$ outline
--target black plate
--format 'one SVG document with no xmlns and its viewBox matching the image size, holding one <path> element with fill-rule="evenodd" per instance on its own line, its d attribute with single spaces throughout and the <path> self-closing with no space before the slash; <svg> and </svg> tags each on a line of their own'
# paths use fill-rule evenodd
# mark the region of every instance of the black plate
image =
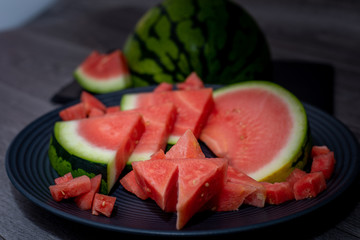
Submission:
<svg viewBox="0 0 360 240">
<path fill-rule="evenodd" d="M 328 182 L 328 188 L 315 198 L 298 201 L 292 201 L 276 206 L 267 206 L 263 208 L 257 208 L 243 205 L 238 212 L 200 213 L 193 217 L 183 229 L 179 231 L 175 229 L 176 213 L 165 213 L 151 200 L 142 201 L 126 191 L 119 185 L 112 194 L 117 199 L 112 217 L 94 216 L 88 211 L 79 210 L 73 202 L 69 201 L 58 203 L 53 200 L 48 189 L 58 175 L 50 165 L 47 155 L 49 140 L 55 121 L 60 120 L 58 113 L 63 107 L 50 112 L 37 119 L 20 132 L 10 145 L 6 157 L 6 168 L 8 176 L 15 187 L 26 197 L 39 206 L 55 214 L 70 220 L 94 227 L 121 232 L 152 235 L 173 236 L 177 235 L 186 236 L 202 236 L 242 232 L 266 227 L 290 220 L 311 212 L 332 201 L 346 190 L 355 179 L 359 171 L 359 147 L 357 141 L 351 132 L 339 121 L 322 111 L 308 104 L 304 104 L 308 117 L 312 133 L 314 144 L 319 145 L 326 145 L 335 152 L 335 157 L 337 161 L 335 171 L 332 177 Z M 98 96 L 106 105 L 118 105 L 123 93 L 151 91 L 153 87 L 131 89 Z"/>
</svg>

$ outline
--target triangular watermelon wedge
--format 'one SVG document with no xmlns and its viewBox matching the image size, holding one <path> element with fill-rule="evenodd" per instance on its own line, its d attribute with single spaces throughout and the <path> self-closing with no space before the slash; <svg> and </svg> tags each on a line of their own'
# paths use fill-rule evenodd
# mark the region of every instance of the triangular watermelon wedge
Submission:
<svg viewBox="0 0 360 240">
<path fill-rule="evenodd" d="M 143 107 L 148 107 L 153 105 L 157 105 L 169 102 L 174 104 L 178 113 L 174 128 L 171 133 L 168 142 L 170 144 L 175 144 L 182 135 L 189 129 L 192 131 L 197 139 L 200 135 L 201 131 L 204 126 L 213 107 L 212 88 L 202 88 L 204 89 L 188 90 L 180 90 L 168 91 L 124 94 L 121 101 L 121 110 L 128 110 Z"/>
<path fill-rule="evenodd" d="M 149 161 L 133 162 L 132 165 L 135 178 L 137 182 L 147 195 L 149 197 L 154 200 L 161 209 L 165 210 L 168 198 L 177 191 L 178 171 L 177 165 L 173 162 L 167 160 L 161 159 L 156 159 Z"/>
</svg>

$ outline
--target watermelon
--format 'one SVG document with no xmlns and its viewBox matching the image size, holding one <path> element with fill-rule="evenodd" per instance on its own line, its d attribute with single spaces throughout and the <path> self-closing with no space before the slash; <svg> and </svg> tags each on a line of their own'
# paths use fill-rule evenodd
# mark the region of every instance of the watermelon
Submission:
<svg viewBox="0 0 360 240">
<path fill-rule="evenodd" d="M 157 105 L 170 102 L 174 104 L 177 110 L 177 116 L 174 127 L 168 140 L 168 144 L 175 144 L 180 137 L 184 134 L 186 130 L 190 129 L 197 139 L 199 137 L 202 129 L 205 124 L 213 106 L 212 88 L 203 88 L 205 89 L 189 90 L 184 91 L 182 90 L 156 92 L 134 93 L 123 94 L 121 101 L 121 109 L 126 110 L 149 107 L 153 105 Z"/>
<path fill-rule="evenodd" d="M 123 54 L 120 50 L 116 50 L 112 52 L 107 54 L 102 54 L 97 51 L 93 51 L 74 71 L 74 76 L 77 81 L 82 88 L 90 92 L 95 93 L 107 93 L 120 90 L 129 87 L 131 83 L 130 75 L 126 59 Z"/>
<path fill-rule="evenodd" d="M 71 173 L 71 172 L 68 173 L 63 176 L 61 176 L 59 177 L 54 179 L 55 184 L 59 184 L 65 182 L 66 182 L 73 179 L 73 177 Z"/>
<path fill-rule="evenodd" d="M 236 169 L 231 166 L 228 166 L 227 173 L 227 182 L 231 182 L 233 183 L 240 184 L 247 188 L 249 192 L 249 195 L 245 197 L 244 202 L 245 204 L 257 207 L 264 207 L 266 198 L 266 188 L 261 183 L 250 177 L 244 173 Z"/>
<path fill-rule="evenodd" d="M 215 105 L 201 134 L 200 138 L 213 152 L 217 157 L 225 157 L 229 159 L 229 165 L 258 181 L 271 182 L 283 182 L 295 167 L 302 169 L 308 160 L 310 153 L 311 144 L 310 131 L 306 113 L 302 104 L 293 94 L 277 84 L 266 81 L 248 81 L 223 87 L 214 91 L 214 99 Z"/>
<path fill-rule="evenodd" d="M 289 182 L 284 181 L 286 182 L 277 182 L 273 183 L 263 182 L 262 184 L 265 186 L 266 190 L 266 203 L 273 205 L 278 205 L 287 201 L 293 200 L 294 199 L 294 195 L 292 187 Z"/>
<path fill-rule="evenodd" d="M 49 147 L 48 154 L 51 164 L 61 177 L 70 171 L 74 177 L 82 175 L 86 175 L 93 177 L 98 174 L 102 174 L 101 193 L 109 193 L 114 184 L 125 166 L 128 159 L 145 129 L 145 124 L 140 114 L 135 112 L 131 113 L 123 112 L 118 112 L 98 117 L 67 121 L 60 121 L 55 123 L 54 128 Z"/>
<path fill-rule="evenodd" d="M 64 199 L 67 199 L 79 196 L 80 195 L 89 191 L 90 191 L 91 187 L 91 182 L 89 177 L 84 175 L 82 176 L 76 177 L 68 181 L 58 184 L 49 186 L 49 188 L 51 195 L 55 201 L 60 201 Z"/>
<path fill-rule="evenodd" d="M 135 172 L 132 170 L 125 175 L 125 176 L 120 179 L 120 184 L 128 191 L 134 194 L 139 198 L 143 200 L 147 199 L 148 197 L 147 193 L 143 190 L 143 189 L 136 181 Z"/>
<path fill-rule="evenodd" d="M 100 111 L 105 112 L 106 110 L 106 106 L 99 100 L 93 95 L 85 91 L 82 91 L 80 97 L 80 101 L 85 104 L 84 105 L 86 113 L 88 116 L 92 109 L 97 109 Z"/>
<path fill-rule="evenodd" d="M 176 84 L 177 88 L 181 90 L 198 89 L 204 88 L 205 87 L 203 82 L 198 76 L 196 73 L 197 72 L 193 72 L 184 80 L 186 81 Z"/>
<path fill-rule="evenodd" d="M 316 197 L 316 196 L 327 188 L 326 183 L 326 181 L 323 173 L 321 172 L 314 172 L 312 173 L 308 173 L 294 183 L 293 188 L 294 196 L 296 200 L 301 200 L 303 199 Z"/>
<path fill-rule="evenodd" d="M 168 211 L 167 207 L 167 202 L 171 195 L 176 195 L 177 188 L 176 187 L 178 179 L 178 170 L 177 166 L 174 162 L 162 159 L 154 159 L 154 160 L 142 162 L 133 162 L 132 165 L 136 180 L 139 185 L 150 198 L 153 199 L 162 210 Z"/>
<path fill-rule="evenodd" d="M 116 197 L 95 193 L 95 194 L 92 207 L 92 213 L 93 215 L 97 215 L 102 214 L 108 217 L 111 217 L 112 212 L 115 205 L 116 199 Z"/>
<path fill-rule="evenodd" d="M 311 150 L 311 156 L 312 158 L 319 155 L 326 154 L 330 152 L 330 150 L 327 146 L 323 145 L 324 146 L 313 146 Z"/>
<path fill-rule="evenodd" d="M 300 169 L 297 168 L 296 167 L 286 179 L 286 180 L 290 185 L 292 189 L 293 187 L 293 186 L 295 183 L 296 182 L 301 178 L 306 175 L 306 172 Z"/>
<path fill-rule="evenodd" d="M 154 199 L 161 209 L 168 211 L 174 211 L 174 196 L 177 196 L 176 200 L 177 223 L 175 228 L 179 229 L 183 228 L 190 218 L 203 208 L 206 203 L 216 195 L 222 188 L 226 179 L 227 160 L 220 158 L 181 158 L 177 159 L 156 159 L 148 161 L 133 162 L 133 169 L 136 179 L 139 184 L 143 188 L 150 198 Z"/>
<path fill-rule="evenodd" d="M 87 117 L 87 113 L 85 109 L 84 103 L 80 102 L 80 103 L 75 104 L 68 107 L 60 111 L 59 114 L 60 118 L 64 121 L 74 120 L 78 119 L 82 119 Z"/>
<path fill-rule="evenodd" d="M 323 173 L 326 180 L 330 179 L 330 178 L 333 173 L 336 161 L 334 157 L 334 152 L 331 151 L 326 153 L 314 156 L 311 166 L 311 172 L 321 172 Z"/>
<path fill-rule="evenodd" d="M 189 129 L 185 131 L 185 132 L 179 139 L 176 144 L 171 147 L 166 153 L 165 157 L 168 159 L 177 158 L 205 158 L 205 157 L 204 153 L 203 153 L 199 143 L 194 135 L 190 129 Z"/>
<path fill-rule="evenodd" d="M 134 110 L 128 110 L 133 111 L 140 113 L 143 117 L 146 125 L 145 130 L 141 138 L 137 144 L 134 150 L 130 156 L 127 162 L 130 166 L 132 162 L 137 161 L 149 160 L 153 154 L 160 150 L 160 149 L 165 150 L 167 143 L 169 137 L 174 125 L 177 116 L 177 112 L 174 104 L 170 103 L 164 103 L 166 104 L 154 105 L 154 106 L 138 108 Z"/>
<path fill-rule="evenodd" d="M 99 174 L 94 177 L 90 179 L 91 185 L 91 190 L 78 196 L 74 198 L 74 200 L 76 204 L 80 209 L 84 210 L 88 210 L 92 208 L 93 201 L 95 194 L 95 193 L 99 192 L 102 177 L 101 174 Z"/>
<path fill-rule="evenodd" d="M 162 82 L 174 83 L 183 82 L 190 73 L 195 72 L 207 83 L 228 84 L 253 79 L 271 79 L 271 62 L 270 53 L 266 39 L 256 22 L 240 5 L 228 0 L 164 0 L 164 1 L 150 9 L 139 21 L 127 40 L 123 48 L 131 73 L 131 77 L 135 86 L 153 85 Z"/>
<path fill-rule="evenodd" d="M 173 90 L 173 85 L 169 83 L 163 82 L 159 84 L 154 90 L 154 92 L 158 92 L 169 91 Z"/>
</svg>

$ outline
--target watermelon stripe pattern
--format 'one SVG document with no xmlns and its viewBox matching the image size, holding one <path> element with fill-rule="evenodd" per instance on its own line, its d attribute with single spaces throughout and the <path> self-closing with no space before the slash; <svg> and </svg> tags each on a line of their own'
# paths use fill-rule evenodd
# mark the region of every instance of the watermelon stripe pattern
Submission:
<svg viewBox="0 0 360 240">
<path fill-rule="evenodd" d="M 151 85 L 163 82 L 183 82 L 191 72 L 196 72 L 205 83 L 218 83 L 227 84 L 245 80 L 264 79 L 270 79 L 270 54 L 266 39 L 254 19 L 242 8 L 233 2 L 220 0 L 166 0 L 149 10 L 140 20 L 126 42 L 123 50 L 128 62 L 132 77 L 135 86 Z"/>
</svg>

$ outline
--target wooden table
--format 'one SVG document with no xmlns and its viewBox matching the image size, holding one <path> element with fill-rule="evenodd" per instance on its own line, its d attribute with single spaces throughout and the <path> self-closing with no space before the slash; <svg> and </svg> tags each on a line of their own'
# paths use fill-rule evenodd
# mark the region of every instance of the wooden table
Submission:
<svg viewBox="0 0 360 240">
<path fill-rule="evenodd" d="M 103 231 L 78 224 L 53 215 L 34 204 L 17 191 L 8 178 L 4 165 L 7 148 L 15 136 L 28 124 L 40 116 L 60 106 L 49 101 L 53 95 L 72 80 L 71 76 L 74 69 L 92 49 L 103 51 L 113 48 L 121 48 L 127 36 L 136 22 L 145 11 L 159 1 L 133 0 L 80 1 L 62 0 L 57 3 L 46 12 L 22 28 L 0 33 L 0 88 L 1 130 L 0 161 L 3 166 L 0 170 L 0 239 L 87 239 L 111 237 L 130 237 L 127 235 Z M 333 85 L 333 99 L 329 99 L 330 113 L 342 122 L 360 139 L 360 70 L 359 66 L 360 50 L 360 2 L 348 0 L 344 1 L 290 1 L 280 0 L 274 1 L 256 0 L 239 1 L 256 19 L 268 38 L 274 61 L 290 60 L 324 64 L 334 70 L 333 80 L 323 85 Z M 276 239 L 360 239 L 360 212 L 359 181 L 357 180 L 345 194 L 318 212 L 300 218 L 293 221 L 260 231 L 241 233 L 237 237 L 262 237 L 272 235 Z M 310 93 L 312 88 L 310 83 L 307 88 Z"/>
</svg>

